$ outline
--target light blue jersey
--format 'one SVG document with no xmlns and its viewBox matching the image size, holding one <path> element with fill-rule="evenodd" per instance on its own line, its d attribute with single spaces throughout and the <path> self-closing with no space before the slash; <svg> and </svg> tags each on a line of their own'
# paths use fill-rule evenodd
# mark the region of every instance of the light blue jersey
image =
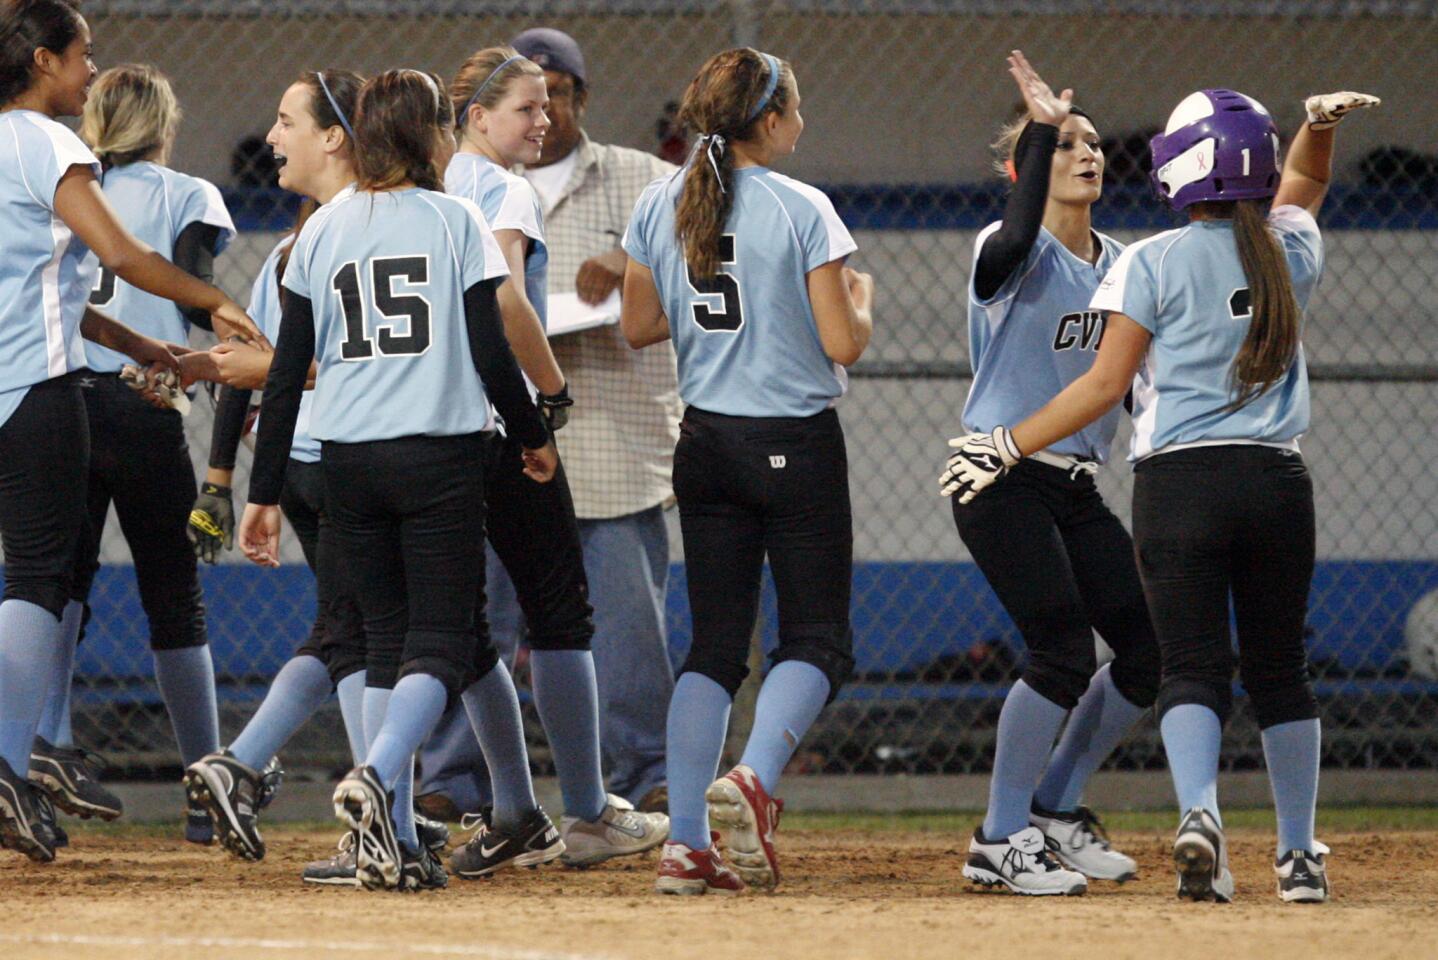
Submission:
<svg viewBox="0 0 1438 960">
<path fill-rule="evenodd" d="M 464 291 L 482 281 L 509 275 L 501 253 L 480 208 L 469 200 L 419 188 L 376 193 L 360 192 L 327 205 L 312 216 L 299 235 L 282 282 L 285 288 L 312 301 L 316 328 L 316 356 L 319 366 L 309 433 L 318 439 L 351 443 L 420 435 L 435 436 L 463 435 L 493 429 L 493 416 L 484 387 L 474 367 L 463 302 Z"/>
<path fill-rule="evenodd" d="M 858 248 L 826 195 L 816 188 L 759 166 L 736 169 L 732 186 L 733 204 L 721 241 L 719 270 L 713 280 L 693 283 L 675 229 L 675 209 L 683 186 L 683 170 L 652 183 L 638 201 L 623 239 L 623 247 L 633 259 L 651 270 L 666 314 L 677 357 L 680 396 L 685 403 L 710 412 L 744 417 L 808 417 L 832 407 L 847 389 L 847 372 L 825 355 L 808 295 L 807 274 L 823 265 L 846 257 Z"/>
<path fill-rule="evenodd" d="M 493 231 L 510 229 L 518 231 L 531 240 L 525 259 L 524 285 L 527 298 L 536 310 L 542 327 L 547 328 L 547 275 L 549 258 L 544 238 L 542 209 L 536 192 L 526 179 L 477 154 L 456 153 L 445 172 L 445 192 L 451 195 L 464 197 L 478 204 Z"/>
<path fill-rule="evenodd" d="M 286 236 L 267 256 L 254 282 L 247 312 L 272 344 L 277 342 L 282 318 L 282 307 L 277 277 L 278 265 L 285 250 L 290 247 L 295 238 Z M 290 451 L 291 459 L 311 463 L 320 461 L 320 442 L 309 434 L 315 391 L 307 390 L 302 396 Z M 257 420 L 253 428 L 257 437 L 259 425 Z"/>
<path fill-rule="evenodd" d="M 103 192 L 120 220 L 131 233 L 167 259 L 173 260 L 175 241 L 187 226 L 198 222 L 220 229 L 213 253 L 219 255 L 236 235 L 235 227 L 217 188 L 207 181 L 178 172 L 158 164 L 143 161 L 105 170 L 102 180 Z M 144 292 L 101 268 L 92 255 L 92 265 L 98 276 L 89 303 L 137 331 L 160 340 L 182 344 L 187 342 L 189 327 L 175 302 Z M 90 341 L 84 344 L 88 366 L 96 372 L 111 373 L 132 362 L 127 356 Z"/>
<path fill-rule="evenodd" d="M 101 167 L 96 157 L 72 131 L 40 113 L 25 109 L 0 112 L 0 425 L 7 421 L 22 400 L 29 386 L 85 367 L 85 352 L 78 330 L 95 275 L 87 262 L 88 250 L 54 211 L 55 193 L 62 177 L 74 165 L 87 165 L 99 176 Z"/>
<path fill-rule="evenodd" d="M 1074 254 L 1043 227 L 1027 257 L 989 300 L 979 299 L 970 280 L 968 320 L 971 363 L 974 377 L 962 416 L 964 431 L 990 433 L 998 425 L 1012 426 L 1033 414 L 1092 366 L 1104 327 L 1104 316 L 1088 306 L 1096 289 L 1124 248 L 1110 237 L 1093 232 L 1100 251 L 1096 264 L 1089 264 Z M 1104 462 L 1108 456 L 1121 413 L 1116 409 L 1082 430 L 1048 447 L 1051 453 Z M 985 241 L 1002 226 L 1000 221 L 985 228 L 975 240 L 974 269 Z"/>
<path fill-rule="evenodd" d="M 1253 443 L 1296 448 L 1297 438 L 1308 429 L 1310 413 L 1308 379 L 1301 345 L 1290 369 L 1270 390 L 1237 411 L 1227 409 L 1233 398 L 1229 371 L 1251 324 L 1247 282 L 1239 260 L 1231 221 L 1202 221 L 1137 242 L 1124 251 L 1092 300 L 1093 309 L 1126 314 L 1154 335 L 1134 383 L 1134 434 L 1130 459 L 1137 461 L 1154 454 L 1197 445 Z M 1268 223 L 1285 252 L 1299 308 L 1304 310 L 1321 276 L 1325 256 L 1318 226 L 1308 212 L 1294 205 L 1273 209 Z"/>
</svg>

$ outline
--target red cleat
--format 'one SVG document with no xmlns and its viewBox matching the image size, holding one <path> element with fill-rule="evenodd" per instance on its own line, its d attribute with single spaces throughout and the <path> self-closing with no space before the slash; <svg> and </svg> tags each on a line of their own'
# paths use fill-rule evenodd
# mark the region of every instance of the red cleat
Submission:
<svg viewBox="0 0 1438 960">
<path fill-rule="evenodd" d="M 768 890 L 776 888 L 781 877 L 773 838 L 782 810 L 782 802 L 769 796 L 752 768 L 740 764 L 711 785 L 706 792 L 710 820 L 723 836 L 725 847 L 735 869 L 747 885 Z"/>
<path fill-rule="evenodd" d="M 731 896 L 743 893 L 745 886 L 738 874 L 723 863 L 716 845 L 712 844 L 707 850 L 694 850 L 680 842 L 665 842 L 655 885 L 656 891 L 663 894 L 691 895 L 714 894 Z M 713 840 L 717 841 L 719 835 L 713 834 Z"/>
</svg>

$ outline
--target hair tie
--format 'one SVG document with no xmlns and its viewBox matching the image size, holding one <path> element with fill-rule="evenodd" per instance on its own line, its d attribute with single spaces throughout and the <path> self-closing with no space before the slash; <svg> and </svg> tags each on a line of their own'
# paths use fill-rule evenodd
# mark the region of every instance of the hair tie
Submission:
<svg viewBox="0 0 1438 960">
<path fill-rule="evenodd" d="M 767 84 L 763 94 L 754 109 L 745 121 L 746 125 L 756 119 L 768 105 L 777 87 L 781 69 L 778 60 L 773 56 L 767 53 L 760 53 L 767 65 L 769 74 Z"/>
<path fill-rule="evenodd" d="M 505 60 L 491 72 L 489 76 L 478 86 L 466 103 L 463 110 L 456 119 L 456 125 L 463 127 L 469 111 L 480 95 L 495 78 L 504 70 L 516 61 L 528 59 L 521 55 L 515 55 Z"/>
<path fill-rule="evenodd" d="M 726 193 L 718 161 L 718 156 L 723 154 L 727 144 L 727 139 L 721 134 L 717 133 L 703 134 L 695 146 L 696 150 L 707 141 L 705 152 L 709 163 L 714 171 L 722 193 Z"/>
<path fill-rule="evenodd" d="M 351 140 L 355 140 L 355 134 L 348 119 L 330 90 L 325 79 L 324 73 L 321 71 L 316 73 L 318 82 L 333 111 L 336 115 L 341 125 Z"/>
</svg>

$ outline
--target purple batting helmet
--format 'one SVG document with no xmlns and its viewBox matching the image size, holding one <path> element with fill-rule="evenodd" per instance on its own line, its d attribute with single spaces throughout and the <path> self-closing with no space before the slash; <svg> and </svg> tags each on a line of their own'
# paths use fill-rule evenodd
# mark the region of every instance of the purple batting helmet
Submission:
<svg viewBox="0 0 1438 960">
<path fill-rule="evenodd" d="M 1268 198 L 1276 194 L 1279 178 L 1279 140 L 1277 130 L 1266 108 L 1256 100 L 1230 89 L 1207 89 L 1189 95 L 1172 111 L 1164 132 L 1151 138 L 1153 183 L 1174 209 L 1181 210 L 1198 201 L 1225 201 Z"/>
</svg>

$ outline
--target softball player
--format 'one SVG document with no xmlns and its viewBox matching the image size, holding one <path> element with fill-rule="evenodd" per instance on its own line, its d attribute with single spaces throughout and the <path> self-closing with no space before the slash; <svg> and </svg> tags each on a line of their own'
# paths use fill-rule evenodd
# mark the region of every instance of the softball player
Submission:
<svg viewBox="0 0 1438 960">
<path fill-rule="evenodd" d="M 317 616 L 309 636 L 277 675 L 259 709 L 229 747 L 189 765 L 185 775 L 188 790 L 214 820 L 225 848 L 243 859 L 262 859 L 266 848 L 257 827 L 257 814 L 266 794 L 266 763 L 336 688 L 355 764 L 366 754 L 362 714 L 365 650 L 358 610 L 351 598 L 334 596 L 339 580 L 320 464 L 320 443 L 307 433 L 313 394 L 306 392 L 301 402 L 280 501 L 317 581 Z M 294 239 L 311 214 L 353 194 L 356 177 L 350 124 L 363 78 L 347 70 L 307 71 L 285 91 L 267 139 L 280 158 L 280 186 L 309 198 L 294 229 L 270 252 L 254 282 L 249 311 L 273 339 L 277 339 L 281 320 L 280 282 Z M 213 563 L 219 548 L 232 540 L 233 516 L 231 485 L 236 453 L 250 401 L 249 389 L 225 386 L 217 410 L 205 486 L 192 511 L 189 530 L 198 553 Z M 220 369 L 230 380 L 262 384 L 274 354 L 244 345 L 223 345 L 215 351 Z M 352 836 L 348 833 L 337 856 L 305 867 L 306 882 L 356 885 Z"/>
<path fill-rule="evenodd" d="M 1300 338 L 1302 312 L 1323 272 L 1323 245 L 1315 219 L 1330 179 L 1334 126 L 1347 111 L 1376 104 L 1378 99 L 1350 92 L 1313 97 L 1280 175 L 1278 132 L 1259 102 L 1229 89 L 1197 91 L 1180 103 L 1152 144 L 1155 183 L 1173 207 L 1189 211 L 1190 225 L 1135 243 L 1113 264 L 1090 305 L 1107 316 L 1106 337 L 1092 368 L 1039 411 L 1016 426 L 962 437 L 950 476 L 966 502 L 1019 464 L 1025 450 L 1044 450 L 1102 417 L 1133 385 L 1134 532 L 1141 576 L 1162 652 L 1163 677 L 1158 699 L 1162 733 L 1183 818 L 1174 845 L 1180 897 L 1227 902 L 1235 894 L 1217 802 L 1216 782 L 1222 725 L 1230 710 L 1233 653 L 1229 632 L 1230 597 L 1238 626 L 1239 672 L 1259 723 L 1278 816 L 1278 892 L 1284 902 L 1327 899 L 1326 849 L 1313 838 L 1320 737 L 1317 704 L 1308 678 L 1303 629 L 1315 552 L 1312 486 L 1297 445 L 1310 420 L 1307 375 Z"/>
<path fill-rule="evenodd" d="M 42 862 L 53 859 L 57 841 L 50 799 L 81 814 L 119 815 L 118 806 L 100 811 L 88 805 L 91 780 L 82 751 L 54 752 L 53 761 L 32 769 L 30 755 L 48 691 L 69 681 L 69 656 L 80 626 L 82 604 L 75 599 L 74 576 L 86 521 L 89 428 L 79 382 L 86 360 L 81 335 L 151 366 L 181 372 L 176 356 L 189 351 L 137 332 L 87 304 L 96 276 L 87 255 L 93 250 L 102 265 L 133 286 L 209 312 L 221 333 L 259 333 L 243 312 L 219 290 L 179 269 L 125 229 L 100 190 L 100 162 L 83 142 L 54 118 L 81 114 L 94 76 L 89 27 L 74 7 L 60 0 L 12 0 L 0 8 L 0 140 L 14 153 L 0 169 L 0 533 L 6 560 L 4 600 L 0 604 L 0 843 Z M 44 793 L 34 792 L 26 778 L 27 770 Z"/>
<path fill-rule="evenodd" d="M 1027 895 L 1077 894 L 1086 891 L 1088 878 L 1124 881 L 1136 875 L 1136 861 L 1112 849 L 1094 813 L 1079 803 L 1087 780 L 1156 697 L 1159 679 L 1159 656 L 1128 534 L 1098 494 L 1093 475 L 1109 455 L 1119 415 L 1115 409 L 1087 428 L 1025 460 L 990 498 L 952 506 L 959 534 L 1023 636 L 1029 661 L 1000 713 L 987 813 L 970 844 L 965 877 Z M 1072 90 L 1057 97 L 1018 50 L 1008 65 L 1028 108 L 1027 116 L 1009 127 L 997 145 L 1014 185 L 1002 219 L 978 234 L 970 286 L 969 329 L 973 382 L 962 416 L 967 432 L 1023 419 L 1091 367 L 1103 330 L 1102 318 L 1087 305 L 1123 247 L 1091 228 L 1091 208 L 1101 195 L 1104 160 L 1093 121 L 1072 104 Z M 1115 660 L 1096 669 L 1094 628 L 1115 652 Z M 955 487 L 945 473 L 940 490 L 950 494 Z"/>
<path fill-rule="evenodd" d="M 258 564 L 277 564 L 278 501 L 303 388 L 313 356 L 319 363 L 310 431 L 322 444 L 321 461 L 339 556 L 365 620 L 368 688 L 390 689 L 363 764 L 351 770 L 335 791 L 336 814 L 356 832 L 357 870 L 365 887 L 398 889 L 444 886 L 445 873 L 428 849 L 397 833 L 390 792 L 450 700 L 463 691 L 496 782 L 495 827 L 501 833 L 542 832 L 551 842 L 521 862 L 538 862 L 563 852 L 557 833 L 533 798 L 517 700 L 510 678 L 483 629 L 482 597 L 485 471 L 494 427 L 491 399 L 524 449 L 525 474 L 541 483 L 552 479 L 558 458 L 504 337 L 494 291 L 508 271 L 482 214 L 472 202 L 440 193 L 439 174 L 453 152 L 453 112 L 440 79 L 415 70 L 386 71 L 364 85 L 355 114 L 358 190 L 312 217 L 296 240 L 283 281 L 286 290 L 280 341 L 270 370 L 250 495 L 240 530 L 240 546 Z"/>
<path fill-rule="evenodd" d="M 856 362 L 870 339 L 872 279 L 843 267 L 856 245 L 823 192 L 767 168 L 792 152 L 803 127 L 797 83 L 789 65 L 768 54 L 738 47 L 707 60 L 685 92 L 680 118 L 702 134 L 685 169 L 650 185 L 637 205 L 622 244 L 628 253 L 621 323 L 627 340 L 636 348 L 674 338 L 681 395 L 687 405 L 675 454 L 674 480 L 687 565 L 694 640 L 670 705 L 667 736 L 671 829 L 655 888 L 665 894 L 739 893 L 747 884 L 771 890 L 780 880 L 773 836 L 783 804 L 773 797 L 781 772 L 805 732 L 853 669 L 849 606 L 852 563 L 852 526 L 844 436 L 834 407 L 848 385 L 844 366 Z M 738 766 L 714 782 L 733 696 L 743 679 L 766 555 L 779 597 L 779 645 L 760 694 L 751 736 Z M 738 875 L 721 861 L 710 834 L 710 819 L 720 828 Z"/>
<path fill-rule="evenodd" d="M 128 357 L 93 342 L 86 345 L 86 364 L 94 375 L 80 378 L 88 414 L 91 450 L 88 484 L 88 528 L 75 577 L 73 598 L 85 603 L 100 562 L 101 535 L 112 502 L 132 553 L 141 601 L 149 623 L 156 678 L 172 724 L 183 764 L 191 763 L 218 747 L 219 734 L 213 664 L 207 641 L 204 604 L 194 556 L 185 535 L 188 508 L 195 495 L 195 479 L 180 412 L 153 407 L 118 377 Z M 213 261 L 236 235 L 235 227 L 215 186 L 166 167 L 182 115 L 168 78 L 150 65 L 123 65 L 99 74 L 85 106 L 80 134 L 103 164 L 102 190 L 118 217 L 137 237 L 187 272 L 208 282 L 214 279 Z M 111 269 L 99 268 L 90 303 L 140 331 L 170 342 L 187 343 L 190 324 L 212 329 L 204 309 L 182 308 L 119 279 Z M 52 688 L 31 764 L 49 763 L 50 742 L 64 742 L 70 680 L 67 669 L 59 688 Z M 184 838 L 205 845 L 214 840 L 210 817 L 201 807 L 188 805 Z"/>
<path fill-rule="evenodd" d="M 584 866 L 658 847 L 667 835 L 667 816 L 637 813 L 626 799 L 606 794 L 600 760 L 597 689 L 590 645 L 593 629 L 579 531 L 562 465 L 551 483 L 537 485 L 523 474 L 522 448 L 515 438 L 501 439 L 486 488 L 489 545 L 511 579 L 527 622 L 535 701 L 549 737 L 566 809 L 561 824 L 565 864 Z M 520 365 L 538 391 L 538 402 L 555 430 L 563 424 L 571 400 L 544 333 L 548 264 L 539 200 L 529 182 L 506 168 L 538 159 L 546 129 L 548 98 L 542 69 L 506 45 L 478 51 L 462 65 L 450 89 L 459 131 L 459 148 L 445 174 L 446 192 L 475 201 L 489 221 L 510 273 L 496 291 L 507 337 Z M 512 848 L 526 849 L 532 837 L 501 837 L 486 828 L 453 856 L 460 875 L 483 875 L 491 864 L 513 858 Z"/>
</svg>

